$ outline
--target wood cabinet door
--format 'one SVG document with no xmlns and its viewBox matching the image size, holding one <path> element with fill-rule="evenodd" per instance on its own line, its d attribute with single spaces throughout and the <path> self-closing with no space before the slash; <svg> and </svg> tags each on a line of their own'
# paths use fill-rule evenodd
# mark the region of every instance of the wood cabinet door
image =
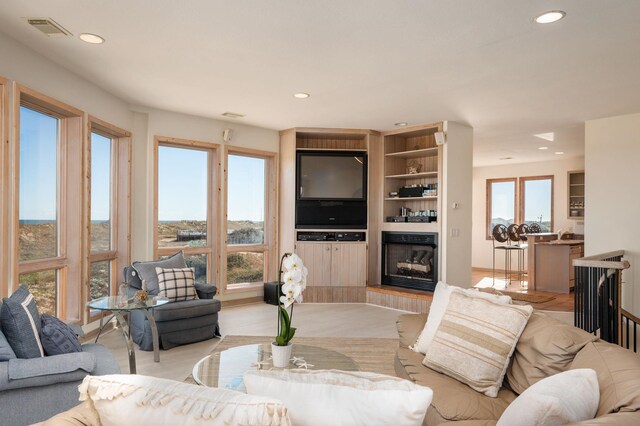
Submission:
<svg viewBox="0 0 640 426">
<path fill-rule="evenodd" d="M 331 285 L 331 265 L 332 243 L 306 242 L 296 242 L 296 253 L 302 260 L 308 271 L 307 286 L 327 286 Z"/>
<path fill-rule="evenodd" d="M 366 244 L 362 243 L 334 243 L 331 250 L 332 256 L 331 262 L 332 266 L 331 281 L 331 286 L 366 286 L 366 263 L 367 253 Z"/>
</svg>

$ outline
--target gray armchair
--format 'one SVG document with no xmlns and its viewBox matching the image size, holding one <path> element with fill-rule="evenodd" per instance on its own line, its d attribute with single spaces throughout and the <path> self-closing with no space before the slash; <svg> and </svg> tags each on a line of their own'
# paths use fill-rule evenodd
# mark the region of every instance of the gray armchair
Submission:
<svg viewBox="0 0 640 426">
<path fill-rule="evenodd" d="M 33 424 L 42 421 L 79 404 L 79 396 L 78 387 L 86 375 L 118 374 L 120 370 L 117 362 L 110 350 L 99 344 L 84 344 L 81 352 L 27 359 L 13 358 L 0 363 L 0 423 L 7 426 Z"/>
<path fill-rule="evenodd" d="M 161 348 L 168 349 L 180 345 L 198 342 L 220 336 L 220 331 L 218 321 L 218 313 L 221 308 L 220 301 L 212 297 L 218 292 L 216 286 L 209 284 L 196 284 L 196 289 L 199 299 L 184 301 L 171 302 L 153 309 L 153 316 L 156 323 Z M 136 262 L 124 269 L 125 280 L 130 286 L 130 298 L 141 288 L 145 272 L 151 275 L 155 274 L 155 267 L 171 268 L 187 267 L 181 252 L 166 260 L 147 262 Z M 149 351 L 153 350 L 152 332 L 147 319 L 143 312 L 136 310 L 131 313 L 131 331 L 133 341 L 137 343 L 141 350 Z M 154 283 L 147 279 L 147 289 L 152 296 L 158 294 L 157 281 Z"/>
</svg>

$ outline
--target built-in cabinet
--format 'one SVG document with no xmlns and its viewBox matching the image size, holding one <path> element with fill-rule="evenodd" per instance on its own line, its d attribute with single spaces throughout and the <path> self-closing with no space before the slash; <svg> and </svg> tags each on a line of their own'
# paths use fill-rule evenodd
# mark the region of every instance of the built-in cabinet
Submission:
<svg viewBox="0 0 640 426">
<path fill-rule="evenodd" d="M 567 209 L 568 219 L 584 219 L 585 207 L 585 175 L 584 171 L 568 171 L 568 192 Z"/>
<path fill-rule="evenodd" d="M 322 242 L 296 242 L 295 248 L 298 255 L 305 260 L 305 264 L 309 271 L 307 285 L 311 287 L 366 287 L 367 244 L 362 242 L 349 243 L 343 242 L 326 243 Z"/>
</svg>

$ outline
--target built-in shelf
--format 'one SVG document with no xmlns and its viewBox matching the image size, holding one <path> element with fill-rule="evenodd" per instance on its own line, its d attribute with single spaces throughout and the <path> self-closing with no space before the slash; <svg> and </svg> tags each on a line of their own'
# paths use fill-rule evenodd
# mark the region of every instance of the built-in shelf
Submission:
<svg viewBox="0 0 640 426">
<path fill-rule="evenodd" d="M 402 174 L 385 176 L 385 178 L 390 179 L 408 179 L 426 177 L 435 177 L 439 174 L 436 170 L 431 172 L 426 172 Z"/>
<path fill-rule="evenodd" d="M 405 151 L 395 152 L 385 154 L 386 157 L 399 158 L 412 158 L 427 157 L 438 156 L 438 147 L 434 147 L 432 148 L 428 148 Z"/>
<path fill-rule="evenodd" d="M 367 149 L 355 148 L 351 149 L 347 148 L 297 148 L 297 151 L 334 151 L 332 152 L 339 151 L 361 152 L 367 152 Z"/>
<path fill-rule="evenodd" d="M 397 197 L 385 198 L 385 201 L 404 201 L 423 200 L 435 200 L 439 197 L 435 196 L 425 196 L 423 197 Z"/>
<path fill-rule="evenodd" d="M 569 185 L 573 187 L 578 186 L 585 186 L 585 184 L 571 184 Z"/>
<path fill-rule="evenodd" d="M 583 198 L 586 196 L 582 195 L 570 195 L 570 198 Z"/>
<path fill-rule="evenodd" d="M 583 203 L 585 199 L 585 175 L 584 171 L 569 171 L 567 176 L 568 186 L 567 209 L 568 219 L 584 220 L 584 208 Z"/>
</svg>

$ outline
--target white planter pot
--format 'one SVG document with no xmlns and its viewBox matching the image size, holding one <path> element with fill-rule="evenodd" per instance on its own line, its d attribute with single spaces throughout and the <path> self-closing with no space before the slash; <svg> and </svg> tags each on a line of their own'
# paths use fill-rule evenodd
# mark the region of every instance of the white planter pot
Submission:
<svg viewBox="0 0 640 426">
<path fill-rule="evenodd" d="M 291 358 L 292 350 L 292 344 L 290 343 L 286 346 L 279 346 L 274 343 L 271 344 L 272 350 L 272 363 L 274 367 L 280 368 L 284 368 L 288 367 Z"/>
</svg>

